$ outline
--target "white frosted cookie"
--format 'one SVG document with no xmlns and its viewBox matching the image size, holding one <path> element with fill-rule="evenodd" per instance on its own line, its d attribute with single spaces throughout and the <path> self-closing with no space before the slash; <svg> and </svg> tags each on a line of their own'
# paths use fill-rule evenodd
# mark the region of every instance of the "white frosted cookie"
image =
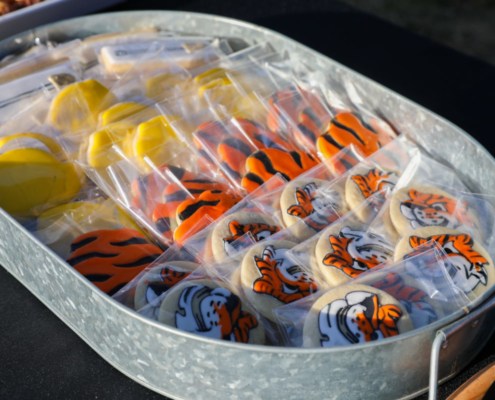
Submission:
<svg viewBox="0 0 495 400">
<path fill-rule="evenodd" d="M 356 221 L 345 221 L 345 222 L 334 224 L 322 233 L 316 245 L 315 252 L 317 266 L 330 286 L 337 286 L 347 282 L 356 277 L 360 274 L 382 263 L 392 259 L 394 252 L 394 246 L 390 243 L 382 236 L 370 232 L 366 232 L 364 224 Z"/>
<path fill-rule="evenodd" d="M 199 264 L 186 261 L 171 261 L 169 262 L 161 263 L 146 271 L 137 283 L 134 297 L 135 309 L 138 310 L 153 302 L 164 293 L 179 282 L 186 277 L 199 266 Z"/>
<path fill-rule="evenodd" d="M 195 333 L 205 337 L 243 343 L 260 344 L 265 343 L 265 332 L 259 321 L 249 308 L 244 304 L 240 298 L 229 289 L 225 283 L 208 279 L 199 279 L 197 280 L 186 280 L 173 287 L 166 296 L 161 305 L 158 320 L 163 323 L 190 333 Z"/>
<path fill-rule="evenodd" d="M 264 214 L 256 212 L 238 212 L 227 216 L 220 221 L 213 230 L 211 237 L 211 248 L 214 256 L 217 261 L 234 254 L 238 251 L 252 243 L 250 240 L 245 241 L 248 232 L 255 242 L 259 242 L 280 231 L 281 228 L 274 219 Z"/>
<path fill-rule="evenodd" d="M 345 187 L 346 200 L 351 210 L 356 210 L 356 214 L 361 221 L 365 222 L 373 215 L 374 205 L 369 203 L 369 207 L 359 207 L 364 201 L 369 199 L 379 192 L 388 188 L 393 189 L 398 180 L 399 176 L 398 172 L 384 171 L 375 167 L 357 167 L 349 176 L 346 182 Z"/>
<path fill-rule="evenodd" d="M 455 197 L 444 191 L 434 187 L 415 185 L 402 188 L 397 191 L 391 199 L 390 210 L 391 219 L 396 230 L 400 236 L 405 236 L 413 230 L 423 227 L 430 226 L 458 229 L 461 227 L 472 230 L 479 230 L 480 225 L 476 215 L 468 206 L 465 202 L 458 201 Z"/>
<path fill-rule="evenodd" d="M 337 185 L 330 190 L 319 189 L 330 183 L 326 181 L 318 179 L 304 178 L 300 178 L 288 183 L 281 195 L 280 204 L 283 221 L 289 227 L 298 224 L 292 231 L 296 237 L 302 241 L 307 239 L 323 229 L 348 211 L 343 188 Z"/>
<path fill-rule="evenodd" d="M 331 347 L 370 342 L 396 336 L 413 330 L 413 325 L 408 313 L 398 301 L 388 294 L 373 287 L 362 285 L 348 284 L 331 290 L 318 299 L 310 309 L 304 324 L 303 335 L 303 347 Z"/>
<path fill-rule="evenodd" d="M 273 309 L 303 298 L 317 291 L 318 287 L 311 275 L 287 256 L 288 251 L 297 244 L 292 242 L 283 240 L 267 240 L 251 247 L 243 259 L 241 269 L 241 280 L 243 291 L 247 299 L 258 311 L 262 315 L 274 322 Z"/>
<path fill-rule="evenodd" d="M 479 296 L 491 287 L 495 282 L 495 271 L 493 261 L 487 251 L 475 240 L 469 235 L 456 230 L 442 227 L 423 227 L 415 230 L 407 236 L 403 237 L 397 246 L 396 255 L 396 261 L 400 261 L 406 253 L 411 253 L 415 247 L 422 246 L 426 251 L 426 243 L 434 241 L 444 249 L 450 262 L 445 264 L 449 274 L 455 284 L 464 291 L 473 291 L 475 296 Z M 420 270 L 429 273 L 427 267 Z M 426 280 L 432 280 L 425 276 Z"/>
</svg>

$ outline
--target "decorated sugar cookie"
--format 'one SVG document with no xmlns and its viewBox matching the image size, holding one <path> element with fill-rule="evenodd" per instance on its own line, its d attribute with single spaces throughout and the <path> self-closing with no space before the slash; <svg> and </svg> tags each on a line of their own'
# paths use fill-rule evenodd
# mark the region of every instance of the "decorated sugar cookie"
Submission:
<svg viewBox="0 0 495 400">
<path fill-rule="evenodd" d="M 376 199 L 376 195 L 380 192 L 387 189 L 393 189 L 398 180 L 399 176 L 396 172 L 380 170 L 379 168 L 360 167 L 353 171 L 348 178 L 345 185 L 346 200 L 351 210 L 357 209 L 356 212 L 361 221 L 366 222 L 372 213 L 369 207 L 359 207 L 364 201 Z M 370 204 L 370 207 L 373 208 L 374 204 Z"/>
<path fill-rule="evenodd" d="M 161 305 L 158 320 L 166 324 L 184 331 L 210 338 L 242 343 L 261 344 L 265 343 L 265 332 L 254 314 L 242 301 L 237 294 L 233 293 L 223 282 L 205 279 L 184 281 L 173 287 L 167 294 Z"/>
<path fill-rule="evenodd" d="M 198 268 L 199 264 L 185 261 L 170 261 L 172 262 L 161 263 L 148 270 L 141 276 L 135 290 L 134 303 L 135 309 L 138 310 L 150 304 L 156 309 L 155 316 L 158 317 L 158 312 L 161 301 L 158 305 L 157 300 L 161 295 L 184 279 L 189 276 L 191 272 Z"/>
<path fill-rule="evenodd" d="M 336 286 L 347 282 L 372 268 L 393 258 L 394 250 L 394 246 L 385 238 L 380 235 L 369 232 L 366 232 L 364 225 L 358 222 L 345 221 L 331 226 L 323 232 L 316 245 L 315 253 L 317 265 L 331 286 Z"/>
<path fill-rule="evenodd" d="M 180 243 L 185 239 L 187 234 L 200 222 L 207 216 L 213 220 L 217 219 L 241 200 L 240 198 L 219 190 L 209 190 L 200 194 L 197 199 L 183 201 L 178 207 L 176 211 L 178 228 L 174 231 L 174 240 Z"/>
<path fill-rule="evenodd" d="M 220 260 L 228 256 L 231 256 L 253 242 L 249 240 L 245 241 L 247 235 L 256 242 L 264 240 L 281 230 L 281 228 L 274 219 L 264 214 L 255 212 L 238 212 L 232 214 L 221 220 L 213 230 L 211 238 L 211 246 L 213 254 L 216 260 Z"/>
<path fill-rule="evenodd" d="M 308 238 L 325 228 L 347 212 L 348 210 L 343 189 L 336 185 L 330 190 L 319 190 L 329 182 L 323 180 L 307 178 L 300 179 L 298 178 L 287 185 L 282 193 L 280 200 L 280 204 L 283 220 L 287 227 L 299 223 L 298 227 L 301 232 L 296 232 L 297 237 L 303 240 Z M 300 223 L 304 219 L 304 224 Z"/>
<path fill-rule="evenodd" d="M 453 196 L 448 193 L 437 188 L 417 185 L 402 188 L 395 193 L 391 201 L 390 208 L 390 215 L 393 223 L 398 233 L 403 236 L 418 228 L 430 226 L 437 227 L 442 227 L 454 229 L 465 229 L 471 232 L 478 229 L 479 223 L 476 215 L 468 206 L 466 202 L 459 201 Z"/>
<path fill-rule="evenodd" d="M 418 248 L 418 254 L 423 251 L 427 250 L 427 244 L 431 245 L 434 240 L 447 254 L 447 259 L 449 262 L 445 264 L 449 274 L 455 284 L 463 290 L 468 291 L 472 291 L 477 296 L 479 296 L 491 287 L 495 282 L 495 271 L 493 261 L 487 251 L 475 240 L 469 235 L 456 230 L 443 227 L 424 227 L 415 230 L 408 235 L 403 237 L 397 246 L 396 255 L 397 260 L 406 253 L 409 258 L 416 253 L 411 253 L 413 249 Z"/>
<path fill-rule="evenodd" d="M 71 245 L 71 256 L 66 260 L 70 265 L 100 289 L 111 296 L 116 293 L 162 254 L 162 250 L 152 244 L 140 233 L 132 229 L 124 228 L 113 230 L 98 230 L 81 235 L 74 240 Z"/>
<path fill-rule="evenodd" d="M 310 309 L 304 324 L 303 335 L 303 347 L 332 347 L 371 342 L 390 338 L 411 331 L 413 327 L 409 314 L 399 302 L 387 293 L 370 286 L 351 284 L 347 284 L 329 291 L 317 300 Z"/>
<path fill-rule="evenodd" d="M 335 155 L 341 150 L 351 144 L 361 151 L 367 157 L 377 151 L 395 138 L 395 134 L 391 128 L 383 122 L 376 119 L 370 119 L 367 121 L 361 116 L 356 113 L 344 112 L 334 117 L 330 123 L 328 131 L 317 139 L 317 148 L 325 160 Z"/>
<path fill-rule="evenodd" d="M 59 205 L 69 201 L 76 196 L 82 186 L 82 177 L 76 169 L 73 163 L 68 161 L 61 147 L 54 139 L 38 133 L 22 133 L 0 138 L 0 207 L 9 213 L 22 218 L 35 216 L 43 209 Z"/>
<path fill-rule="evenodd" d="M 285 180 L 290 181 L 305 172 L 318 165 L 319 161 L 310 154 L 302 151 L 296 150 L 290 152 L 274 148 L 267 148 L 254 152 L 246 161 L 246 173 L 242 180 L 242 185 L 248 192 L 252 192 L 278 173 L 282 175 Z"/>
<path fill-rule="evenodd" d="M 98 122 L 98 117 L 100 112 L 106 109 L 116 102 L 115 96 L 103 85 L 92 78 L 82 82 L 78 82 L 64 87 L 53 100 L 51 106 L 49 116 L 49 120 L 54 127 L 63 132 L 74 132 Z"/>
<path fill-rule="evenodd" d="M 240 276 L 244 294 L 262 315 L 274 322 L 272 310 L 278 307 L 303 298 L 317 291 L 319 287 L 311 275 L 287 256 L 288 251 L 296 245 L 296 243 L 280 240 L 267 240 L 252 246 L 243 259 Z"/>
</svg>

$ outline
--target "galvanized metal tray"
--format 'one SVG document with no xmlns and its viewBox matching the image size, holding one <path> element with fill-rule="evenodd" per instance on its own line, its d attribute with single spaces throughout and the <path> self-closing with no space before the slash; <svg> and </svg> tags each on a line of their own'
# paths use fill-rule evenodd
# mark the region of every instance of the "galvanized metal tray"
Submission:
<svg viewBox="0 0 495 400">
<path fill-rule="evenodd" d="M 248 345 L 208 339 L 172 328 L 144 318 L 116 302 L 97 289 L 49 249 L 38 241 L 4 211 L 0 209 L 0 263 L 108 362 L 123 373 L 150 389 L 177 399 L 275 399 L 362 399 L 372 396 L 381 400 L 414 398 L 428 389 L 431 353 L 431 381 L 436 384 L 437 370 L 440 381 L 448 380 L 469 363 L 481 349 L 494 331 L 495 303 L 494 288 L 479 298 L 470 308 L 421 329 L 381 342 L 327 349 L 296 349 Z M 268 40 L 277 48 L 284 48 L 303 59 L 315 68 L 331 73 L 338 79 L 348 79 L 365 94 L 363 99 L 391 122 L 404 134 L 409 135 L 438 158 L 458 171 L 461 177 L 469 176 L 472 191 L 495 194 L 495 160 L 484 148 L 465 132 L 435 114 L 336 62 L 278 33 L 244 22 L 208 15 L 179 12 L 148 11 L 141 12 L 106 14 L 73 19 L 33 30 L 0 43 L 0 57 L 19 51 L 37 37 L 60 41 L 102 33 L 149 27 L 211 35 L 242 38 L 252 43 Z M 432 399 L 435 395 L 434 388 L 429 394 Z"/>
</svg>

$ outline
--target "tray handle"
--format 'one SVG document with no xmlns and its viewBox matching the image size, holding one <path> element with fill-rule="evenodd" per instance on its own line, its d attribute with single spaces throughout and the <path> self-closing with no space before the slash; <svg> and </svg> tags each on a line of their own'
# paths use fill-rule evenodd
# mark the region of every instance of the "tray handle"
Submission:
<svg viewBox="0 0 495 400">
<path fill-rule="evenodd" d="M 429 400 L 437 400 L 438 378 L 438 371 L 440 350 L 444 344 L 446 344 L 451 336 L 468 324 L 472 324 L 483 314 L 495 307 L 495 295 L 475 310 L 459 320 L 444 328 L 438 331 L 432 345 L 430 363 L 429 390 Z"/>
</svg>

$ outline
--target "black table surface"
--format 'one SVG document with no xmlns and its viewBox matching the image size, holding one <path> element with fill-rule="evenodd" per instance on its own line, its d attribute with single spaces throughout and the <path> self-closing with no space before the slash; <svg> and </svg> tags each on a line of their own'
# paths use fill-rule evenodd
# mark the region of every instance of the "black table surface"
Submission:
<svg viewBox="0 0 495 400">
<path fill-rule="evenodd" d="M 485 63 L 417 36 L 400 28 L 339 3 L 331 1 L 307 1 L 289 0 L 277 2 L 267 0 L 203 1 L 134 0 L 104 11 L 159 9 L 192 11 L 216 14 L 245 20 L 280 32 L 342 63 L 439 114 L 468 132 L 495 155 L 495 136 L 492 119 L 495 102 L 495 68 Z M 0 268 L 0 399 L 163 399 L 163 397 L 139 385 L 119 372 L 104 361 L 27 290 L 2 268 Z M 495 337 L 487 345 L 467 368 L 455 378 L 439 388 L 439 399 L 445 399 L 460 385 L 478 371 L 495 360 Z"/>
</svg>

